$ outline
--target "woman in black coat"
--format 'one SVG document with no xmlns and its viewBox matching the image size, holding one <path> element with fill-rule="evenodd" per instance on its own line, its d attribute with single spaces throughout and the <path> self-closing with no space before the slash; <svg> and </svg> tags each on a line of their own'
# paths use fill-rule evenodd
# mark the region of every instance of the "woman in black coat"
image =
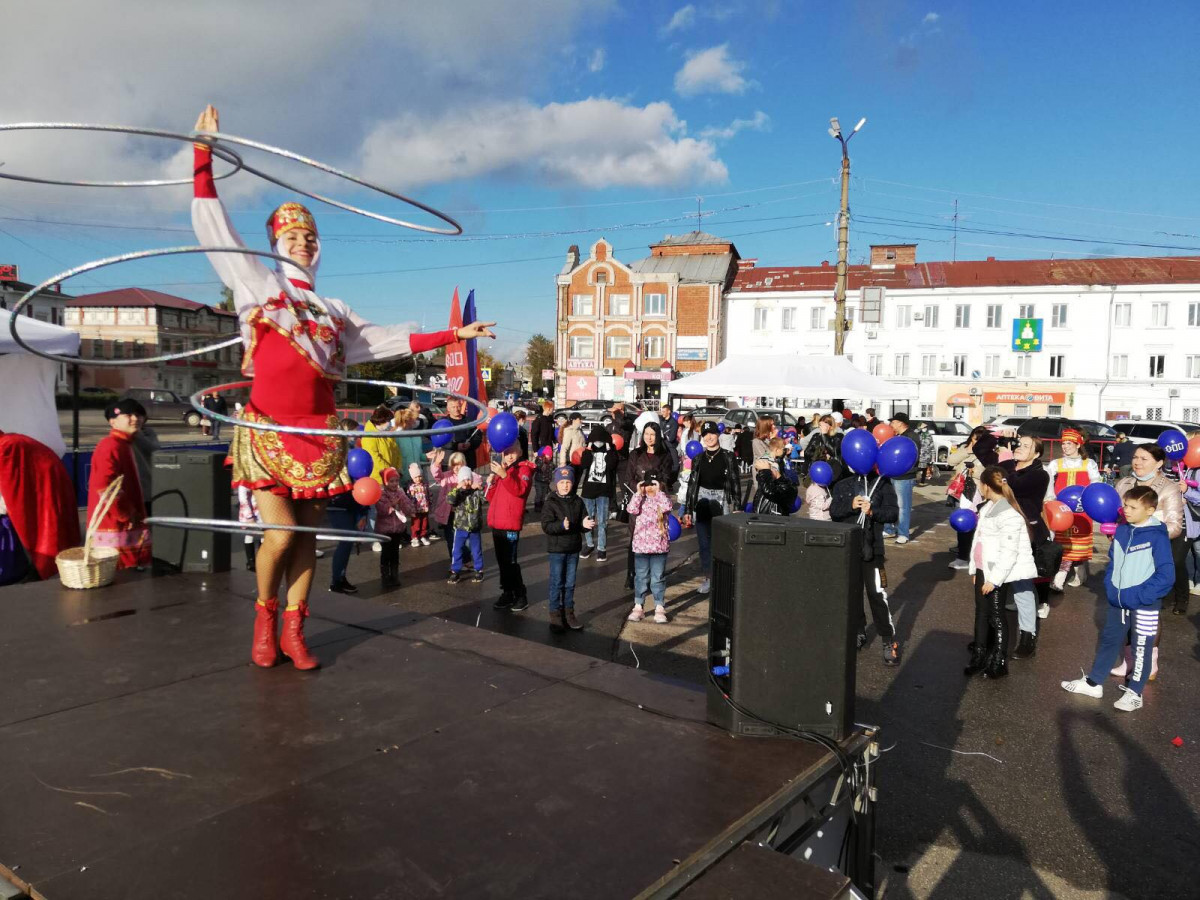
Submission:
<svg viewBox="0 0 1200 900">
<path fill-rule="evenodd" d="M 1042 516 L 1043 505 L 1051 477 L 1041 462 L 1043 444 L 1040 439 L 1027 435 L 1020 437 L 1012 459 L 998 464 L 1006 473 L 1007 482 L 1015 497 L 1029 527 L 1035 562 L 1046 552 L 1061 552 L 1060 545 L 1053 543 L 1051 534 Z M 1049 611 L 1048 603 L 1050 578 L 1039 577 L 1035 579 L 1036 597 L 1028 592 L 1014 594 L 1013 599 L 1017 606 L 1020 633 L 1018 645 L 1011 655 L 1015 659 L 1027 658 L 1035 653 L 1039 618 L 1045 618 Z M 1057 563 L 1050 568 L 1057 570 Z"/>
</svg>

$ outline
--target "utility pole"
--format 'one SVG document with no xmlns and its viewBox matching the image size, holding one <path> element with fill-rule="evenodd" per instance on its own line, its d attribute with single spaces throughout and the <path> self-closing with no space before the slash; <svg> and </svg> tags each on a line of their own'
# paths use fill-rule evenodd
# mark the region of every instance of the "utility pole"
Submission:
<svg viewBox="0 0 1200 900">
<path fill-rule="evenodd" d="M 954 204 L 954 208 L 953 223 L 954 227 L 953 232 L 953 238 L 952 261 L 956 262 L 957 235 L 958 215 L 958 201 L 956 197 Z"/>
<path fill-rule="evenodd" d="M 850 161 L 847 148 L 848 143 L 866 122 L 865 117 L 860 119 L 848 137 L 843 136 L 838 119 L 834 116 L 830 121 L 829 134 L 840 142 L 842 151 L 841 178 L 841 194 L 838 233 L 838 258 L 835 287 L 835 331 L 834 354 L 839 356 L 844 354 L 844 346 L 847 323 L 845 311 L 848 271 L 848 194 L 850 170 Z"/>
</svg>

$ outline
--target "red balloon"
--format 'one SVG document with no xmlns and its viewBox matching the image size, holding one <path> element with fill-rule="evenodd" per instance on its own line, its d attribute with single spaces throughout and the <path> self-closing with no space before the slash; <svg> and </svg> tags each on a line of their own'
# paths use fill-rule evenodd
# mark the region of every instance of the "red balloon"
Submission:
<svg viewBox="0 0 1200 900">
<path fill-rule="evenodd" d="M 1074 514 L 1066 503 L 1056 500 L 1052 500 L 1045 503 L 1043 509 L 1043 518 L 1050 530 L 1056 533 L 1062 533 L 1070 530 L 1074 520 Z"/>
<path fill-rule="evenodd" d="M 357 480 L 354 484 L 352 491 L 353 496 L 356 502 L 364 506 L 373 506 L 380 498 L 382 491 L 381 484 L 368 476 Z"/>
<path fill-rule="evenodd" d="M 613 444 L 616 450 L 620 451 L 624 446 L 625 442 L 623 436 L 619 434 L 611 435 Z"/>
<path fill-rule="evenodd" d="M 872 434 L 878 444 L 882 446 L 885 442 L 895 436 L 895 431 L 888 423 L 880 423 L 872 430 Z"/>
<path fill-rule="evenodd" d="M 580 465 L 581 463 L 583 450 L 580 448 L 576 448 L 572 453 L 570 458 L 573 465 Z"/>
<path fill-rule="evenodd" d="M 1183 459 L 1184 465 L 1189 468 L 1200 468 L 1200 434 L 1189 439 L 1186 453 Z"/>
</svg>

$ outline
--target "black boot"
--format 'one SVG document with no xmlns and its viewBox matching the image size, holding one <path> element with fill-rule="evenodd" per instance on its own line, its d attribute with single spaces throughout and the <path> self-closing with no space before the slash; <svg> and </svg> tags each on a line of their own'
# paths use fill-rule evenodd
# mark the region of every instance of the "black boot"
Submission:
<svg viewBox="0 0 1200 900">
<path fill-rule="evenodd" d="M 971 677 L 984 672 L 986 656 L 986 651 L 976 644 L 972 644 L 970 661 L 964 669 L 964 676 Z"/>
<path fill-rule="evenodd" d="M 1007 628 L 1002 593 L 998 588 L 989 595 L 989 624 L 991 632 L 987 660 L 983 674 L 985 678 L 994 679 L 1005 677 L 1008 673 L 1007 662 Z"/>
<path fill-rule="evenodd" d="M 1033 633 L 1021 630 L 1018 644 L 1012 654 L 1012 659 L 1023 659 L 1031 657 L 1036 654 L 1037 636 Z"/>
</svg>

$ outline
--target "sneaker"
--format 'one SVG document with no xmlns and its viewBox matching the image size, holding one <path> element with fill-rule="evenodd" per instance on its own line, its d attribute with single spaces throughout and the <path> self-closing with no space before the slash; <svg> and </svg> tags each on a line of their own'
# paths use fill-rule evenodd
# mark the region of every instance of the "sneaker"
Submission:
<svg viewBox="0 0 1200 900">
<path fill-rule="evenodd" d="M 1200 583 L 1196 584 L 1192 584 L 1190 587 L 1189 592 L 1191 594 L 1200 594 Z"/>
<path fill-rule="evenodd" d="M 342 579 L 341 581 L 330 586 L 329 591 L 334 593 L 353 594 L 358 593 L 358 588 L 345 579 Z"/>
<path fill-rule="evenodd" d="M 856 635 L 856 650 L 860 652 L 867 643 L 867 635 L 864 630 Z"/>
<path fill-rule="evenodd" d="M 909 537 L 901 536 L 896 536 L 895 541 L 897 545 L 902 545 L 910 543 L 911 539 Z"/>
<path fill-rule="evenodd" d="M 1102 698 L 1103 694 L 1103 689 L 1101 685 L 1091 686 L 1086 680 L 1081 673 L 1081 677 L 1071 681 L 1065 681 L 1061 682 L 1062 689 L 1072 693 L 1080 693 L 1098 699 Z"/>
<path fill-rule="evenodd" d="M 948 568 L 956 570 L 968 570 L 970 566 L 969 560 L 961 560 L 956 558 L 948 564 Z"/>
<path fill-rule="evenodd" d="M 425 546 L 429 546 L 431 543 L 431 539 L 428 537 L 423 537 L 420 539 L 420 543 Z"/>
<path fill-rule="evenodd" d="M 583 626 L 576 617 L 574 607 L 570 607 L 565 610 L 564 619 L 566 624 L 569 629 L 577 631 L 582 630 Z"/>
<path fill-rule="evenodd" d="M 512 597 L 508 592 L 504 592 L 493 604 L 493 609 L 500 610 L 504 610 L 511 609 L 514 601 Z"/>
<path fill-rule="evenodd" d="M 461 579 L 459 572 L 451 572 L 447 580 L 447 583 L 452 584 L 456 584 L 460 583 Z"/>
<path fill-rule="evenodd" d="M 654 614 L 654 622 L 657 624 L 665 624 L 669 621 L 664 606 L 656 606 Z"/>
<path fill-rule="evenodd" d="M 607 561 L 607 553 L 604 549 L 597 552 L 597 562 L 603 562 Z"/>
<path fill-rule="evenodd" d="M 566 629 L 563 621 L 563 611 L 560 609 L 551 609 L 549 612 L 549 627 L 552 632 L 558 634 L 564 633 Z"/>
<path fill-rule="evenodd" d="M 627 621 L 635 622 L 639 622 L 643 620 L 645 615 L 643 607 L 639 602 L 630 612 L 627 617 Z"/>
<path fill-rule="evenodd" d="M 901 656 L 901 648 L 899 642 L 894 639 L 883 643 L 882 660 L 884 665 L 890 667 L 895 667 L 899 665 Z"/>
<path fill-rule="evenodd" d="M 373 552 L 377 553 L 381 553 L 382 549 L 382 544 L 379 542 L 374 542 L 371 548 Z"/>
<path fill-rule="evenodd" d="M 1040 603 L 1037 610 L 1037 615 L 1039 619 L 1047 619 L 1050 611 L 1049 603 Z"/>
<path fill-rule="evenodd" d="M 528 600 L 526 596 L 521 596 L 513 599 L 510 610 L 516 612 L 523 611 L 528 608 L 529 604 Z"/>
<path fill-rule="evenodd" d="M 411 538 L 413 539 L 409 542 L 411 547 L 419 547 L 420 543 L 419 539 L 415 538 Z"/>
<path fill-rule="evenodd" d="M 892 540 L 897 538 L 897 533 L 884 531 L 883 536 L 885 539 Z"/>
<path fill-rule="evenodd" d="M 1143 697 L 1134 691 L 1122 685 L 1121 690 L 1125 692 L 1114 704 L 1114 708 L 1123 711 L 1134 711 L 1141 708 L 1143 704 Z"/>
<path fill-rule="evenodd" d="M 1128 660 L 1123 657 L 1118 665 L 1114 667 L 1110 670 L 1110 675 L 1120 678 L 1125 678 L 1128 668 Z M 1119 687 L 1124 687 L 1124 685 L 1120 685 Z"/>
<path fill-rule="evenodd" d="M 1064 586 L 1066 582 L 1067 574 L 1065 571 L 1059 571 L 1054 577 L 1050 586 L 1051 590 L 1060 593 L 1064 592 Z"/>
<path fill-rule="evenodd" d="M 580 558 L 585 559 L 590 558 L 593 552 L 593 547 L 585 545 L 580 553 Z"/>
<path fill-rule="evenodd" d="M 435 533 L 431 533 L 427 539 L 423 538 L 424 541 L 436 541 L 441 540 L 440 536 Z"/>
<path fill-rule="evenodd" d="M 315 558 L 323 558 L 325 555 L 325 551 L 321 549 L 315 549 Z"/>
<path fill-rule="evenodd" d="M 703 578 L 698 588 L 699 593 L 704 594 L 708 594 L 711 589 L 711 583 L 709 578 Z"/>
<path fill-rule="evenodd" d="M 1067 586 L 1076 587 L 1083 585 L 1077 568 L 1071 574 L 1070 580 L 1066 582 Z"/>
<path fill-rule="evenodd" d="M 482 583 L 484 580 L 484 574 L 482 570 L 475 570 L 470 578 L 473 583 Z"/>
</svg>

